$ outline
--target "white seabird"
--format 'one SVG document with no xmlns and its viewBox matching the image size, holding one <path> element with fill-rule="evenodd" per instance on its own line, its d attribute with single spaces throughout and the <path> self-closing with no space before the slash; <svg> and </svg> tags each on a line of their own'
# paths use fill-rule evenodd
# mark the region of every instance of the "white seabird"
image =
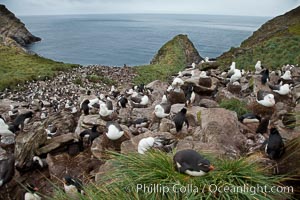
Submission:
<svg viewBox="0 0 300 200">
<path fill-rule="evenodd" d="M 272 107 L 276 104 L 275 103 L 274 95 L 270 93 L 265 91 L 260 90 L 257 92 L 257 96 L 256 100 L 259 104 L 264 106 L 267 107 Z"/>
<path fill-rule="evenodd" d="M 234 82 L 237 81 L 242 77 L 241 72 L 239 69 L 234 69 L 234 73 L 230 78 L 230 82 Z"/>
<path fill-rule="evenodd" d="M 279 94 L 282 95 L 286 95 L 290 93 L 291 91 L 289 85 L 290 84 L 278 85 L 274 85 L 274 86 L 269 84 L 269 86 L 274 92 Z"/>
<path fill-rule="evenodd" d="M 257 61 L 256 65 L 255 66 L 255 74 L 259 74 L 260 73 L 262 69 L 261 65 L 261 61 Z"/>
</svg>

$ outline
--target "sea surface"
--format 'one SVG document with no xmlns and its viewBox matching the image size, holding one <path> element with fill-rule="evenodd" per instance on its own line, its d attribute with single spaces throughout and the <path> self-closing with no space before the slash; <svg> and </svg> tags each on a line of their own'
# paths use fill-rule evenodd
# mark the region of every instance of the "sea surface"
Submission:
<svg viewBox="0 0 300 200">
<path fill-rule="evenodd" d="M 162 45 L 178 34 L 187 34 L 190 39 L 194 44 L 202 57 L 208 57 L 213 58 L 218 56 L 229 49 L 234 46 L 239 46 L 242 41 L 247 38 L 264 23 L 271 18 L 265 17 L 233 16 L 209 15 L 182 15 L 160 14 L 101 14 L 97 15 L 70 15 L 48 16 L 17 16 L 25 23 L 27 28 L 35 35 L 42 38 L 42 41 L 28 46 L 27 48 L 45 57 L 60 61 L 85 65 L 92 64 L 98 64 L 112 66 L 122 66 L 125 64 L 129 66 L 148 64 Z"/>
</svg>

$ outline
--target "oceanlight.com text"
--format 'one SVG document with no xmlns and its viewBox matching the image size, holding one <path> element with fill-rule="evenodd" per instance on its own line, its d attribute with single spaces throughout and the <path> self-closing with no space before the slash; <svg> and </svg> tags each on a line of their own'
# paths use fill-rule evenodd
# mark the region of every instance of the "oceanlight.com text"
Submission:
<svg viewBox="0 0 300 200">
<path fill-rule="evenodd" d="M 201 186 L 201 187 L 190 184 L 184 185 L 177 184 L 170 186 L 171 185 L 153 184 L 137 184 L 136 187 L 136 191 L 139 193 L 164 193 L 162 194 L 169 193 L 209 193 L 247 193 L 251 195 L 253 195 L 261 193 L 267 194 L 268 193 L 293 193 L 295 189 L 291 186 L 271 186 L 263 185 L 265 186 L 258 185 L 254 186 L 246 185 L 240 186 L 228 185 L 224 185 L 220 186 L 213 184 Z"/>
</svg>

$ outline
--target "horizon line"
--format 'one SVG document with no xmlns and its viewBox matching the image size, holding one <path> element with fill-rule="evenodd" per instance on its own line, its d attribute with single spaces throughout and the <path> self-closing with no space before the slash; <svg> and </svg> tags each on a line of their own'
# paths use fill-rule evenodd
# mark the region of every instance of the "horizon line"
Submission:
<svg viewBox="0 0 300 200">
<path fill-rule="evenodd" d="M 254 15 L 244 15 L 226 14 L 214 14 L 196 13 L 125 13 L 122 12 L 118 13 L 80 13 L 62 14 L 25 14 L 15 15 L 20 17 L 25 16 L 63 16 L 88 15 L 203 15 L 220 16 L 224 16 L 249 17 L 259 17 L 266 18 L 279 16 L 280 15 L 272 16 Z"/>
</svg>

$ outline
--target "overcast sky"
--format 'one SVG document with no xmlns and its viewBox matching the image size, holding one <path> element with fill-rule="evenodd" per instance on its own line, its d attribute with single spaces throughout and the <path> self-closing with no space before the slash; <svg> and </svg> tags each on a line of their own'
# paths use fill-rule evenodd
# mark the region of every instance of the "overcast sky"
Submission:
<svg viewBox="0 0 300 200">
<path fill-rule="evenodd" d="M 300 0 L 0 0 L 0 3 L 5 5 L 18 16 L 25 15 L 41 15 L 74 14 L 93 14 L 116 13 L 170 13 L 185 14 L 189 13 L 196 14 L 244 15 L 253 16 L 276 16 L 284 13 L 300 5 Z"/>
</svg>

